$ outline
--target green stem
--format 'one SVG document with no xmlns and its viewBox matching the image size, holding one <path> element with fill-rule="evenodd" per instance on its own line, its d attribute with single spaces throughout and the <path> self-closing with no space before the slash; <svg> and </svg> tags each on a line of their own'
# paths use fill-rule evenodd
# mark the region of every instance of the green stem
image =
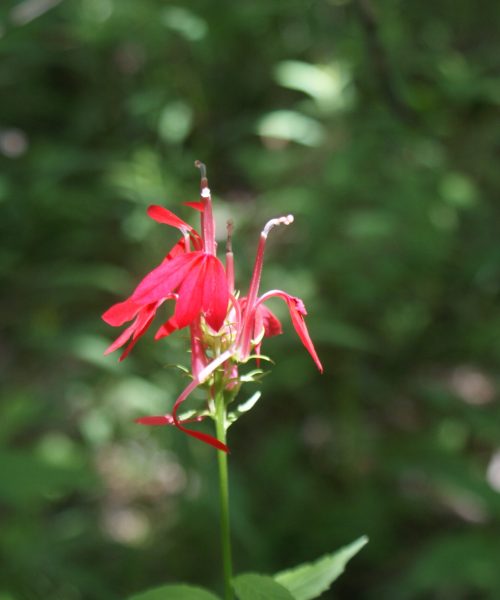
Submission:
<svg viewBox="0 0 500 600">
<path fill-rule="evenodd" d="M 224 581 L 224 596 L 225 600 L 233 600 L 233 592 L 231 584 L 232 574 L 232 565 L 230 531 L 228 478 L 227 459 L 227 455 L 224 451 L 217 450 L 218 458 L 221 514 L 221 535 Z M 216 393 L 215 401 L 216 407 L 216 427 L 217 439 L 225 444 L 226 442 L 226 409 L 223 392 Z"/>
</svg>

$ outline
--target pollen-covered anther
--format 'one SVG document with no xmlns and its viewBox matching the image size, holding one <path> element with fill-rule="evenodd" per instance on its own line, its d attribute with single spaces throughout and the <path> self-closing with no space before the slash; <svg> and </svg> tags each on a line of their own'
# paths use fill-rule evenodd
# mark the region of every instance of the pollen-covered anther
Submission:
<svg viewBox="0 0 500 600">
<path fill-rule="evenodd" d="M 266 238 L 273 227 L 283 224 L 286 225 L 293 223 L 294 219 L 293 215 L 289 215 L 272 219 L 266 223 L 265 227 L 262 231 L 261 235 Z"/>
</svg>

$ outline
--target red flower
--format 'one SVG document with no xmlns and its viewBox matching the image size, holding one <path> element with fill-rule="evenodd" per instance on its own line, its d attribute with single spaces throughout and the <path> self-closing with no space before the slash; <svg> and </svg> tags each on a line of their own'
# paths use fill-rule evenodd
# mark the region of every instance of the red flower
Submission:
<svg viewBox="0 0 500 600">
<path fill-rule="evenodd" d="M 236 395 L 243 379 L 238 376 L 238 364 L 247 362 L 252 354 L 259 356 L 263 338 L 282 334 L 281 322 L 264 304 L 269 298 L 276 297 L 286 302 L 294 328 L 319 370 L 323 369 L 306 326 L 304 317 L 307 313 L 302 300 L 281 290 L 272 290 L 260 296 L 259 291 L 267 235 L 274 226 L 293 222 L 292 215 L 270 220 L 261 233 L 252 277 L 247 296 L 240 299 L 234 289 L 234 268 L 231 244 L 232 224 L 228 224 L 228 240 L 226 250 L 226 270 L 216 255 L 215 226 L 212 212 L 211 197 L 203 164 L 198 164 L 202 173 L 200 201 L 187 204 L 201 213 L 201 236 L 188 224 L 165 208 L 155 205 L 148 208 L 148 215 L 157 222 L 175 227 L 181 231 L 182 237 L 158 266 L 145 276 L 128 299 L 113 306 L 104 313 L 103 318 L 111 326 L 120 326 L 129 321 L 133 321 L 106 351 L 106 354 L 126 345 L 120 360 L 127 356 L 137 341 L 148 329 L 161 305 L 167 300 L 175 300 L 174 314 L 156 331 L 155 340 L 170 335 L 173 331 L 189 326 L 191 341 L 191 370 L 193 379 L 175 401 L 171 414 L 138 418 L 136 422 L 147 425 L 173 425 L 187 434 L 203 441 L 220 450 L 227 451 L 227 447 L 212 435 L 186 428 L 185 424 L 202 420 L 211 410 L 198 412 L 196 416 L 180 420 L 178 414 L 180 407 L 195 388 L 208 381 L 217 381 L 227 393 Z"/>
</svg>

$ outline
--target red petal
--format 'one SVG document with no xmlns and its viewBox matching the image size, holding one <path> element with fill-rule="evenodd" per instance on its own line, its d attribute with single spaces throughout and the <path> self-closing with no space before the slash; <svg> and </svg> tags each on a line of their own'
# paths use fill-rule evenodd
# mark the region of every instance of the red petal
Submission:
<svg viewBox="0 0 500 600">
<path fill-rule="evenodd" d="M 148 328 L 156 313 L 156 312 L 161 305 L 163 301 L 158 302 L 147 305 L 142 309 L 138 315 L 136 322 L 136 330 L 133 335 L 134 339 L 138 338 Z"/>
<path fill-rule="evenodd" d="M 164 261 L 144 278 L 137 287 L 132 296 L 133 301 L 143 304 L 148 303 L 155 302 L 172 294 L 181 283 L 191 269 L 195 268 L 196 264 L 202 257 L 204 253 L 198 252 L 190 252 L 174 257 L 172 260 Z"/>
<path fill-rule="evenodd" d="M 139 314 L 135 324 L 135 330 L 133 334 L 132 339 L 125 350 L 120 357 L 119 362 L 123 361 L 128 356 L 140 337 L 143 336 L 151 324 L 156 314 L 156 311 L 161 304 L 161 302 L 157 303 L 158 304 L 149 305 Z"/>
<path fill-rule="evenodd" d="M 200 313 L 202 308 L 203 290 L 203 282 L 205 274 L 206 260 L 204 255 L 203 260 L 194 266 L 186 276 L 179 290 L 174 316 L 177 324 L 179 328 L 183 328 L 192 322 Z"/>
<path fill-rule="evenodd" d="M 168 415 L 152 416 L 148 416 L 135 419 L 134 422 L 139 424 L 150 425 L 175 425 L 174 419 L 172 415 L 166 414 Z M 207 417 L 203 416 L 196 416 L 183 420 L 182 423 L 201 422 Z"/>
<path fill-rule="evenodd" d="M 315 349 L 304 320 L 300 305 L 301 303 L 303 308 L 303 302 L 297 298 L 291 297 L 287 302 L 292 322 L 292 323 L 303 344 L 310 354 L 320 371 L 323 372 L 323 368 Z M 301 302 L 298 306 L 296 301 Z"/>
<path fill-rule="evenodd" d="M 265 306 L 261 304 L 257 309 L 257 311 L 261 311 L 261 317 L 262 319 L 266 337 L 270 337 L 278 335 L 282 333 L 282 328 L 281 323 L 274 313 Z"/>
<path fill-rule="evenodd" d="M 141 308 L 134 322 L 122 332 L 120 336 L 109 346 L 105 352 L 106 355 L 121 347 L 132 337 L 131 341 L 121 356 L 120 361 L 126 358 L 138 340 L 148 329 L 152 321 L 161 302 L 154 303 Z"/>
<path fill-rule="evenodd" d="M 272 297 L 278 297 L 284 300 L 287 304 L 292 322 L 293 325 L 297 333 L 303 344 L 310 354 L 320 372 L 323 372 L 323 368 L 315 349 L 304 320 L 303 315 L 308 314 L 302 301 L 300 298 L 294 297 L 280 290 L 273 290 L 263 295 L 259 300 L 259 302 L 263 302 Z"/>
<path fill-rule="evenodd" d="M 140 305 L 130 299 L 125 300 L 125 301 L 117 303 L 112 306 L 102 315 L 102 319 L 108 324 L 112 326 L 120 326 L 129 321 L 136 316 L 142 306 Z"/>
<path fill-rule="evenodd" d="M 156 426 L 169 425 L 173 424 L 173 418 L 169 415 L 163 415 L 159 416 L 148 416 L 135 419 L 135 422 L 139 424 Z"/>
<path fill-rule="evenodd" d="M 208 444 L 214 447 L 219 450 L 223 451 L 227 453 L 229 452 L 228 446 L 219 441 L 218 439 L 213 436 L 195 430 L 191 430 L 184 427 L 178 422 L 176 424 L 177 428 L 187 434 Z"/>
<path fill-rule="evenodd" d="M 173 316 L 163 324 L 161 326 L 156 333 L 154 340 L 158 340 L 168 336 L 175 330 L 179 329 L 178 325 Z"/>
<path fill-rule="evenodd" d="M 167 209 L 161 206 L 157 205 L 152 205 L 148 207 L 147 212 L 148 216 L 154 220 L 160 223 L 166 224 L 177 228 L 183 231 L 190 231 L 194 228 L 176 215 Z"/>
<path fill-rule="evenodd" d="M 133 334 L 136 328 L 136 321 L 125 329 L 115 341 L 105 350 L 104 354 L 107 355 L 113 352 L 124 345 L 130 338 Z"/>
<path fill-rule="evenodd" d="M 227 315 L 229 299 L 229 294 L 228 285 L 223 265 L 218 258 L 212 255 L 207 255 L 206 262 L 206 269 L 203 284 L 203 292 L 202 307 L 208 324 L 216 331 L 221 328 Z"/>
<path fill-rule="evenodd" d="M 165 258 L 163 262 L 172 260 L 175 257 L 184 254 L 186 251 L 185 243 L 185 239 L 181 238 L 172 248 Z"/>
<path fill-rule="evenodd" d="M 200 432 L 194 430 L 190 430 L 182 426 L 180 422 L 176 425 L 181 431 L 214 447 L 225 452 L 228 452 L 228 447 L 211 435 Z M 139 424 L 151 426 L 162 426 L 174 424 L 173 418 L 169 415 L 163 415 L 159 416 L 148 416 L 135 419 L 135 422 Z"/>
<path fill-rule="evenodd" d="M 185 202 L 183 203 L 184 205 L 192 208 L 200 212 L 204 212 L 205 205 L 204 203 L 199 201 L 194 201 L 196 202 L 188 201 L 190 202 Z"/>
</svg>

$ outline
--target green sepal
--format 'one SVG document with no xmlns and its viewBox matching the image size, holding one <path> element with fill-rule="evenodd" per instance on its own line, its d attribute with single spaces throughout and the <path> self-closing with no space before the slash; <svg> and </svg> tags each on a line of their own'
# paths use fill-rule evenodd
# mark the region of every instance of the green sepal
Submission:
<svg viewBox="0 0 500 600">
<path fill-rule="evenodd" d="M 250 573 L 238 576 L 232 580 L 233 587 L 239 600 L 294 600 L 294 598 L 287 589 L 278 583 L 272 577 Z"/>
<path fill-rule="evenodd" d="M 260 369 L 255 369 L 251 371 L 240 376 L 239 380 L 243 383 L 251 383 L 260 382 L 264 376 L 266 376 L 269 372 L 264 371 Z"/>
<path fill-rule="evenodd" d="M 311 600 L 318 597 L 329 588 L 334 581 L 344 572 L 345 566 L 349 560 L 361 550 L 368 543 L 368 538 L 363 536 L 334 553 L 326 555 L 312 563 L 307 563 L 289 570 L 284 571 L 274 575 L 274 579 L 290 592 L 292 596 L 295 600 Z"/>
<path fill-rule="evenodd" d="M 177 364 L 172 364 L 168 363 L 170 364 L 165 365 L 165 368 L 172 368 L 176 369 L 189 376 L 192 378 L 192 377 L 191 373 L 189 369 L 183 365 Z"/>
<path fill-rule="evenodd" d="M 207 590 L 201 588 L 180 584 L 182 585 L 166 585 L 145 591 L 131 597 L 127 600 L 220 600 L 220 598 Z"/>
<path fill-rule="evenodd" d="M 198 410 L 192 409 L 187 411 L 186 411 L 179 415 L 178 416 L 178 420 L 182 422 L 182 421 L 196 417 L 213 417 L 209 410 L 205 409 L 200 409 Z"/>
<path fill-rule="evenodd" d="M 262 360 L 268 362 L 272 364 L 276 364 L 275 361 L 266 355 L 256 354 L 252 354 L 248 356 L 248 358 L 242 363 L 245 364 L 251 360 Z"/>
<path fill-rule="evenodd" d="M 247 400 L 238 406 L 235 410 L 228 413 L 226 420 L 226 430 L 244 414 L 252 409 L 260 398 L 261 396 L 261 392 L 257 391 Z"/>
</svg>

